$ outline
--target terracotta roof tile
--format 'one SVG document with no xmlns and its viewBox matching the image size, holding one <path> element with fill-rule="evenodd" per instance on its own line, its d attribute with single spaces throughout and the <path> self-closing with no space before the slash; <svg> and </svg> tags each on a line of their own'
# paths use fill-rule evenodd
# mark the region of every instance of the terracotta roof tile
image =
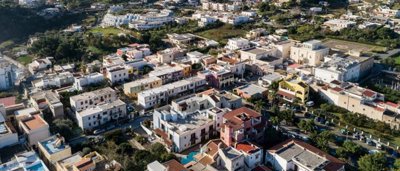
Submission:
<svg viewBox="0 0 400 171">
<path fill-rule="evenodd" d="M 163 163 L 163 165 L 167 167 L 167 171 L 188 171 L 190 170 L 186 168 L 180 163 L 174 159 L 170 160 L 166 162 Z"/>
<path fill-rule="evenodd" d="M 16 104 L 15 101 L 16 103 L 16 98 L 15 96 L 11 96 L 11 97 L 0 98 L 0 104 L 4 104 L 5 106 L 6 107 L 11 106 Z"/>
<path fill-rule="evenodd" d="M 23 121 L 22 121 L 29 130 L 33 130 L 41 128 L 47 125 L 47 124 L 42 118 L 39 114 L 35 114 L 37 115 L 32 115 L 33 117 L 27 120 Z"/>
<path fill-rule="evenodd" d="M 246 107 L 242 107 L 237 109 L 236 109 L 225 114 L 223 116 L 228 122 L 226 123 L 231 124 L 236 124 L 234 125 L 242 124 L 244 121 L 239 117 L 243 114 L 248 118 L 252 118 L 261 117 L 261 114 L 257 112 Z"/>
</svg>

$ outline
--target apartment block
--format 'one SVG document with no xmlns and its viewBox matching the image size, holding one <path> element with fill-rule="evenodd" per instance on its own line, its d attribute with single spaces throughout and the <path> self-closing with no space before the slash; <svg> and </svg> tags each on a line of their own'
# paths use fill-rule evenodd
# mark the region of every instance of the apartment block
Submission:
<svg viewBox="0 0 400 171">
<path fill-rule="evenodd" d="M 142 91 L 151 89 L 156 88 L 162 86 L 162 79 L 158 77 L 150 77 L 142 79 L 141 79 L 130 82 L 123 85 L 125 94 L 133 97 L 137 97 L 137 94 Z"/>
<path fill-rule="evenodd" d="M 120 65 L 116 66 L 108 67 L 103 71 L 105 72 L 105 76 L 112 84 L 121 83 L 122 83 L 128 80 L 129 78 L 130 70 L 131 72 L 132 68 L 126 65 Z"/>
<path fill-rule="evenodd" d="M 351 81 L 355 82 L 359 80 L 363 76 L 370 72 L 373 66 L 373 57 L 353 57 L 349 56 L 347 57 L 343 57 L 335 55 L 325 57 L 324 61 L 320 66 L 315 68 L 314 74 L 316 79 L 328 83 L 335 80 L 342 81 Z"/>
<path fill-rule="evenodd" d="M 234 75 L 231 71 L 222 66 L 217 65 L 215 64 L 211 64 L 207 69 L 202 71 L 198 72 L 198 76 L 207 80 L 208 85 L 219 89 L 224 87 L 233 85 L 235 80 Z"/>
<path fill-rule="evenodd" d="M 97 103 L 95 106 L 92 106 L 82 110 L 76 112 L 76 117 L 79 127 L 83 130 L 92 130 L 105 124 L 112 121 L 116 121 L 124 118 L 127 116 L 126 105 L 123 101 L 122 101 L 118 99 L 110 102 Z"/>
<path fill-rule="evenodd" d="M 88 92 L 70 97 L 70 102 L 72 110 L 76 111 L 80 111 L 85 109 L 94 107 L 98 104 L 103 103 L 110 103 L 116 100 L 117 100 L 117 95 L 115 90 L 109 87 L 104 88 L 100 89 L 94 91 Z"/>
<path fill-rule="evenodd" d="M 154 70 L 149 73 L 149 77 L 157 77 L 161 78 L 163 84 L 171 83 L 182 79 L 184 75 L 184 72 L 182 67 L 178 66 L 173 66 L 166 65 L 162 66 L 154 68 Z"/>
<path fill-rule="evenodd" d="M 147 109 L 155 106 L 160 104 L 168 102 L 168 100 L 181 96 L 185 94 L 191 94 L 205 86 L 207 83 L 205 79 L 198 77 L 193 77 L 182 80 L 172 83 L 164 85 L 163 86 L 147 90 L 138 93 L 138 104 L 142 105 L 143 107 Z"/>
<path fill-rule="evenodd" d="M 237 143 L 242 142 L 246 140 L 250 140 L 259 141 L 263 134 L 265 127 L 266 122 L 262 118 L 261 114 L 246 107 L 241 107 L 243 108 L 236 109 L 227 113 L 223 117 L 223 123 L 220 136 L 222 141 L 228 146 L 236 147 Z"/>
<path fill-rule="evenodd" d="M 283 100 L 287 101 L 292 103 L 297 101 L 303 104 L 308 101 L 309 91 L 309 87 L 307 83 L 302 80 L 299 76 L 294 75 L 290 75 L 283 80 L 284 81 L 279 82 L 279 88 L 277 94 L 283 98 Z"/>
<path fill-rule="evenodd" d="M 250 44 L 250 43 L 247 39 L 241 38 L 231 38 L 233 39 L 229 39 L 227 45 L 225 47 L 226 49 L 233 50 L 242 50 L 247 49 L 251 47 Z"/>
<path fill-rule="evenodd" d="M 212 137 L 216 134 L 216 122 L 212 118 L 208 116 L 207 109 L 213 106 L 205 99 L 201 97 L 197 96 L 189 96 L 173 101 L 171 105 L 166 106 L 156 109 L 153 114 L 153 128 L 158 136 L 163 139 L 164 144 L 172 151 L 176 152 L 180 152 L 202 142 L 206 141 Z"/>
<path fill-rule="evenodd" d="M 79 76 L 74 78 L 74 88 L 80 91 L 82 91 L 84 87 L 97 84 L 102 83 L 105 79 L 103 75 L 97 72 L 93 73 L 91 73 L 87 75 L 85 75 Z"/>
<path fill-rule="evenodd" d="M 323 60 L 325 56 L 329 55 L 329 48 L 322 46 L 321 41 L 317 40 L 311 40 L 300 44 L 295 44 L 297 45 L 291 47 L 290 54 L 290 58 L 294 60 L 297 63 L 312 66 L 319 66 Z"/>
</svg>

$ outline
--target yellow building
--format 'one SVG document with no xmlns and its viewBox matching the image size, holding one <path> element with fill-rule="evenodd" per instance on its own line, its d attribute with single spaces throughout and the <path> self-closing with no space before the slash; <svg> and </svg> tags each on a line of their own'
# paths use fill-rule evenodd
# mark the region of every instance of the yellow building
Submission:
<svg viewBox="0 0 400 171">
<path fill-rule="evenodd" d="M 292 103 L 296 101 L 295 99 L 298 99 L 298 102 L 303 104 L 308 100 L 309 92 L 309 86 L 303 81 L 302 81 L 300 77 L 293 75 L 289 75 L 287 78 L 279 83 L 279 89 L 277 93 L 279 95 L 283 97 L 283 99 L 287 101 Z"/>
<path fill-rule="evenodd" d="M 142 91 L 154 88 L 159 87 L 162 85 L 162 79 L 161 79 L 158 77 L 149 77 L 147 78 L 141 79 L 131 82 L 127 83 L 123 85 L 124 89 L 124 93 L 129 96 L 133 97 L 137 97 L 137 93 L 141 92 Z"/>
<path fill-rule="evenodd" d="M 189 77 L 191 74 L 192 70 L 192 66 L 188 64 L 179 64 L 179 67 L 180 65 L 183 69 L 184 77 Z"/>
</svg>

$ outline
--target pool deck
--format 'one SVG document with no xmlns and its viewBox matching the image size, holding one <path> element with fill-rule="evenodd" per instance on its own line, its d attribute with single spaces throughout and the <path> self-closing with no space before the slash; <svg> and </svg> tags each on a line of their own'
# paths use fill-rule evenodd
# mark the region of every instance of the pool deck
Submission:
<svg viewBox="0 0 400 171">
<path fill-rule="evenodd" d="M 195 151 L 199 151 L 201 147 L 201 146 L 205 145 L 201 143 L 198 144 L 193 146 L 181 152 L 180 154 L 185 155 L 187 155 L 191 152 Z"/>
</svg>

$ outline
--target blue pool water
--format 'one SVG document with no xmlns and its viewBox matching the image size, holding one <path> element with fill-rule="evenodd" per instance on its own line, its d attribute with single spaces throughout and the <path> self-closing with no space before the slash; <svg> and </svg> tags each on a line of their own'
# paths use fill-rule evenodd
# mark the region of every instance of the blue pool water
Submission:
<svg viewBox="0 0 400 171">
<path fill-rule="evenodd" d="M 26 169 L 29 171 L 45 171 L 44 166 L 43 167 L 42 163 L 39 163 L 35 165 L 28 168 Z"/>
<path fill-rule="evenodd" d="M 194 157 L 197 153 L 200 153 L 197 151 L 193 151 L 195 152 L 190 152 L 187 156 L 186 158 L 182 158 L 180 162 L 180 163 L 184 165 L 190 163 L 190 162 L 195 160 Z"/>
</svg>

